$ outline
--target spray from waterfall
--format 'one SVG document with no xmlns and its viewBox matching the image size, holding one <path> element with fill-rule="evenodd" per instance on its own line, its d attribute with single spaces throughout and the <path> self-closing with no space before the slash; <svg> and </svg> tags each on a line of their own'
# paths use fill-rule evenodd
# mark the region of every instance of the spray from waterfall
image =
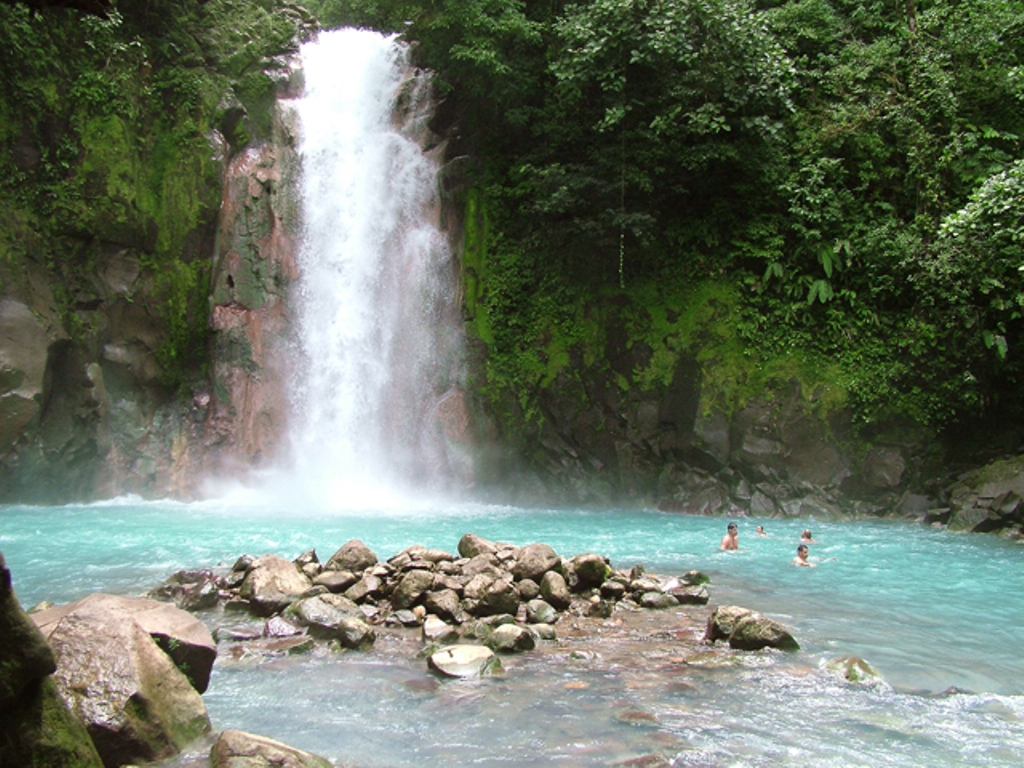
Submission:
<svg viewBox="0 0 1024 768">
<path fill-rule="evenodd" d="M 413 498 L 445 487 L 453 478 L 452 456 L 437 418 L 439 404 L 453 385 L 460 349 L 451 256 L 437 223 L 439 207 L 436 164 L 419 145 L 428 117 L 428 82 L 409 66 L 407 49 L 395 40 L 370 31 L 348 29 L 322 33 L 318 40 L 304 45 L 301 54 L 306 92 L 296 105 L 299 121 L 304 233 L 293 305 L 298 365 L 293 373 L 291 443 L 295 477 L 305 490 L 324 504 L 348 507 L 373 506 L 395 494 Z"/>
</svg>

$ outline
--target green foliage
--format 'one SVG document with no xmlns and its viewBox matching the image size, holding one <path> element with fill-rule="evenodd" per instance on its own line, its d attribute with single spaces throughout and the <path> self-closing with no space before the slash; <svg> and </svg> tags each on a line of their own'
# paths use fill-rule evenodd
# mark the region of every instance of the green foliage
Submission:
<svg viewBox="0 0 1024 768">
<path fill-rule="evenodd" d="M 0 98 L 0 259 L 13 264 L 32 259 L 58 275 L 65 319 L 73 336 L 90 332 L 74 310 L 80 282 L 88 280 L 97 243 L 113 243 L 133 251 L 160 293 L 154 307 L 167 333 L 156 353 L 168 385 L 180 384 L 201 367 L 206 346 L 209 268 L 200 250 L 216 217 L 220 200 L 220 168 L 209 139 L 213 130 L 230 124 L 233 149 L 269 131 L 270 109 L 286 54 L 294 52 L 300 38 L 316 25 L 300 6 L 278 0 L 149 0 L 145 3 L 124 3 L 104 17 L 65 9 L 31 10 L 24 4 L 0 5 L 0 44 L 9 55 L 0 60 L 0 72 L 7 87 Z"/>
<path fill-rule="evenodd" d="M 490 349 L 491 378 L 530 402 L 566 355 L 594 371 L 602 366 L 605 324 L 629 324 L 629 343 L 651 348 L 651 362 L 621 386 L 666 387 L 681 354 L 700 354 L 706 385 L 727 408 L 791 375 L 816 396 L 816 407 L 848 407 L 859 422 L 900 415 L 934 426 L 1012 399 L 1022 383 L 1019 357 L 1021 291 L 1018 188 L 1024 117 L 1024 4 L 1014 0 L 921 4 L 835 0 L 678 0 L 512 3 L 454 0 L 412 11 L 406 35 L 420 43 L 423 61 L 439 70 L 485 170 L 479 181 L 487 191 L 487 235 L 466 231 L 470 247 L 467 310 Z M 680 296 L 707 314 L 690 336 Z M 630 317 L 599 309 L 609 300 L 646 310 Z M 728 286 L 730 298 L 712 298 L 711 285 Z"/>
</svg>

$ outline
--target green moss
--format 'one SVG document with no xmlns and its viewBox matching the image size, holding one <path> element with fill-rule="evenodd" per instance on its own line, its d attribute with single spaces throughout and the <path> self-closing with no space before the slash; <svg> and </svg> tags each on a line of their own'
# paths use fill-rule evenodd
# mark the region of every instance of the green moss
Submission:
<svg viewBox="0 0 1024 768">
<path fill-rule="evenodd" d="M 766 354 L 752 347 L 744 336 L 742 305 L 736 287 L 724 282 L 711 280 L 691 285 L 668 286 L 664 283 L 649 283 L 631 292 L 633 310 L 627 326 L 631 345 L 642 341 L 652 350 L 650 362 L 634 372 L 633 383 L 644 390 L 668 387 L 681 354 L 689 354 L 699 362 L 702 373 L 701 407 L 705 414 L 716 408 L 731 413 L 747 404 L 752 398 L 785 388 L 793 381 L 797 381 L 809 410 L 823 416 L 845 406 L 848 395 L 840 366 L 808 349 L 795 347 Z"/>
<path fill-rule="evenodd" d="M 485 267 L 487 259 L 487 241 L 489 234 L 489 223 L 486 205 L 478 188 L 472 188 L 467 195 L 464 211 L 464 229 L 461 259 L 462 267 L 462 282 L 464 291 L 463 306 L 469 332 L 487 343 L 494 342 L 488 323 L 488 312 L 481 306 L 486 278 Z"/>
<path fill-rule="evenodd" d="M 976 489 L 991 483 L 1003 483 L 1020 477 L 1024 472 L 1024 457 L 1019 456 L 996 461 L 984 467 L 979 473 L 973 484 Z"/>
</svg>

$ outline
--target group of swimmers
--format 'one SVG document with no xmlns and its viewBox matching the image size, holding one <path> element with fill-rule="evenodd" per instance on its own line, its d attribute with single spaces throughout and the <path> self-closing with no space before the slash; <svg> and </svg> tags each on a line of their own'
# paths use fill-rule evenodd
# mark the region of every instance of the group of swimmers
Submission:
<svg viewBox="0 0 1024 768">
<path fill-rule="evenodd" d="M 808 558 L 809 550 L 807 545 L 815 542 L 809 529 L 804 529 L 801 534 L 796 556 L 792 562 L 795 565 L 805 567 L 815 567 L 814 563 L 810 562 Z M 738 550 L 738 525 L 731 521 L 727 526 L 727 533 L 721 540 L 720 550 Z M 758 525 L 755 532 L 760 536 L 768 536 L 762 525 Z"/>
</svg>

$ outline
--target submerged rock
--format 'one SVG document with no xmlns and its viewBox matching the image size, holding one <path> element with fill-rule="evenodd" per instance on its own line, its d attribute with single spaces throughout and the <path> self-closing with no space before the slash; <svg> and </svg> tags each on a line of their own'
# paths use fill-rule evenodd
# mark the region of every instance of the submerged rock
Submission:
<svg viewBox="0 0 1024 768">
<path fill-rule="evenodd" d="M 865 660 L 858 657 L 839 657 L 828 660 L 825 664 L 825 669 L 839 676 L 846 681 L 851 683 L 871 685 L 883 681 L 881 673 Z"/>
<path fill-rule="evenodd" d="M 211 749 L 210 756 L 211 768 L 331 768 L 331 763 L 326 759 L 268 738 L 236 730 L 224 730 Z"/>
<path fill-rule="evenodd" d="M 463 678 L 487 676 L 497 674 L 503 671 L 500 660 L 491 649 L 481 645 L 466 645 L 450 646 L 437 651 L 429 656 L 427 662 L 430 669 L 446 676 L 458 678 Z"/>
</svg>

